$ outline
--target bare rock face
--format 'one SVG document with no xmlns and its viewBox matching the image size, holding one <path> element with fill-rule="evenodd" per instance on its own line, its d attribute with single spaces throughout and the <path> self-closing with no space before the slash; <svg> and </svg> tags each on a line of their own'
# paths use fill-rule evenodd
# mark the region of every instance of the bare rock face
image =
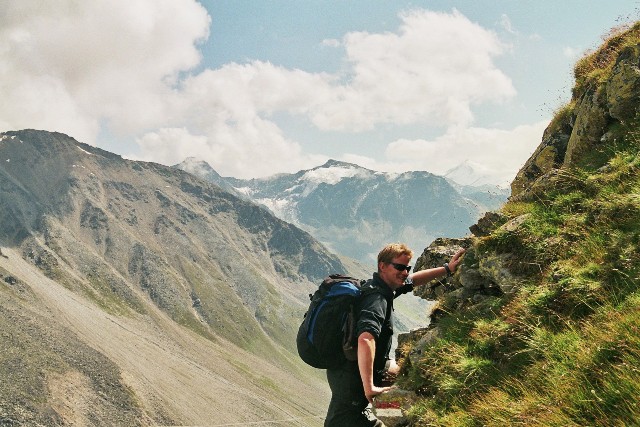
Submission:
<svg viewBox="0 0 640 427">
<path fill-rule="evenodd" d="M 610 73 L 603 84 L 589 85 L 579 93 L 574 94 L 574 98 L 564 110 L 558 113 L 545 131 L 540 145 L 518 173 L 511 185 L 512 200 L 527 199 L 533 197 L 544 187 L 552 187 L 557 180 L 559 168 L 570 168 L 581 161 L 594 150 L 603 149 L 610 141 L 610 131 L 618 125 L 635 118 L 640 111 L 640 45 L 626 47 L 620 51 Z"/>
<path fill-rule="evenodd" d="M 607 110 L 606 101 L 606 90 L 602 88 L 587 91 L 578 102 L 576 110 L 576 117 L 572 132 L 567 145 L 563 166 L 570 166 L 580 159 L 587 151 L 592 149 L 600 143 L 602 137 L 606 131 L 607 125 L 611 118 Z"/>
<path fill-rule="evenodd" d="M 512 198 L 521 194 L 535 181 L 551 171 L 559 167 L 563 162 L 572 130 L 573 124 L 573 118 L 569 115 L 563 117 L 559 117 L 546 128 L 543 134 L 542 141 L 533 154 L 519 171 L 511 185 Z"/>
<path fill-rule="evenodd" d="M 468 248 L 463 261 L 453 276 L 433 280 L 430 284 L 417 288 L 413 293 L 425 299 L 436 300 L 446 310 L 455 309 L 480 302 L 487 296 L 492 296 L 512 293 L 520 283 L 520 278 L 509 269 L 511 254 L 493 254 L 489 253 L 479 256 L 471 245 L 472 238 L 463 239 L 436 239 L 423 253 L 416 262 L 416 271 L 439 266 L 448 261 L 452 255 L 461 248 Z M 506 230 L 514 230 L 521 224 L 523 219 L 508 222 L 500 227 Z M 432 320 L 436 320 L 438 316 L 437 306 L 432 315 Z"/>
<path fill-rule="evenodd" d="M 438 238 L 428 246 L 418 258 L 413 271 L 418 271 L 429 268 L 440 267 L 446 262 L 460 249 L 464 247 L 468 247 L 471 243 L 470 239 L 460 239 Z M 434 279 L 431 283 L 414 290 L 414 294 L 425 299 L 436 300 L 443 294 L 456 288 L 454 281 L 449 278 Z"/>
<path fill-rule="evenodd" d="M 474 235 L 478 237 L 486 236 L 488 235 L 507 220 L 506 216 L 498 212 L 486 212 L 483 217 L 479 219 L 477 223 L 469 228 Z"/>
<path fill-rule="evenodd" d="M 626 47 L 620 53 L 613 69 L 611 77 L 607 83 L 606 88 L 606 105 L 609 115 L 620 122 L 634 118 L 640 107 L 640 45 Z"/>
</svg>

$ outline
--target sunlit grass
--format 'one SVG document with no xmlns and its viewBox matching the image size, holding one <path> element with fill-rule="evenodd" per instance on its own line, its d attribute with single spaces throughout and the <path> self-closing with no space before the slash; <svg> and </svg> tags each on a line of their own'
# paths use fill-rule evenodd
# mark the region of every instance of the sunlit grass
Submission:
<svg viewBox="0 0 640 427">
<path fill-rule="evenodd" d="M 639 118 L 632 122 L 619 124 L 613 130 L 613 141 L 593 156 L 598 159 L 570 170 L 560 170 L 558 183 L 535 200 L 507 202 L 500 212 L 508 221 L 492 233 L 475 241 L 476 258 L 503 253 L 509 255 L 508 269 L 523 277 L 523 284 L 514 295 L 488 298 L 484 303 L 457 311 L 439 320 L 440 337 L 423 349 L 419 359 L 405 370 L 400 385 L 415 391 L 420 398 L 407 414 L 411 423 L 417 426 L 618 426 L 637 425 L 640 418 L 640 275 L 640 122 Z M 581 68 L 581 78 L 597 80 L 598 70 Z M 631 38 L 640 35 L 640 24 L 635 24 Z M 602 63 L 595 67 L 604 70 L 611 65 Z"/>
<path fill-rule="evenodd" d="M 595 51 L 588 53 L 575 64 L 574 71 L 575 82 L 574 93 L 574 98 L 578 97 L 589 85 L 595 85 L 602 82 L 603 80 L 611 71 L 619 52 L 626 47 L 635 45 L 640 43 L 640 23 L 636 23 L 632 25 L 623 25 L 612 29 L 606 36 L 605 41 L 601 47 Z"/>
</svg>

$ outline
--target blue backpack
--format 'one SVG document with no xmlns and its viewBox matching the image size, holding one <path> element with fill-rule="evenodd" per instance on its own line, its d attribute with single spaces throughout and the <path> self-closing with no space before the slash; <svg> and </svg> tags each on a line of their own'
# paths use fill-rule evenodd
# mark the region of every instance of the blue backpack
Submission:
<svg viewBox="0 0 640 427">
<path fill-rule="evenodd" d="M 317 291 L 310 296 L 311 302 L 297 333 L 297 350 L 303 361 L 316 368 L 325 369 L 338 367 L 348 360 L 357 360 L 357 337 L 355 337 L 355 325 L 357 318 L 354 308 L 357 301 L 366 290 L 361 287 L 366 282 L 347 276 L 335 274 L 324 279 Z"/>
</svg>

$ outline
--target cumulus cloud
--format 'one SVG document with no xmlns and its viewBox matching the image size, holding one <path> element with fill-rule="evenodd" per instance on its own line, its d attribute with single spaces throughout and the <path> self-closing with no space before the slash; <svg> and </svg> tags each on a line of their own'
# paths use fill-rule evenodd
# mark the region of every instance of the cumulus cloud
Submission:
<svg viewBox="0 0 640 427">
<path fill-rule="evenodd" d="M 141 149 L 141 154 L 132 157 L 169 165 L 175 164 L 190 156 L 209 162 L 222 176 L 232 176 L 240 178 L 273 175 L 274 170 L 284 172 L 297 172 L 301 165 L 309 168 L 319 165 L 320 159 L 314 156 L 307 156 L 302 153 L 299 145 L 284 138 L 273 124 L 256 118 L 231 126 L 226 126 L 222 123 L 218 123 L 204 135 L 193 134 L 186 128 L 162 128 L 145 134 L 136 141 Z M 298 159 L 292 165 L 291 158 Z M 243 144 L 236 143 L 242 138 Z M 247 135 L 254 135 L 249 139 Z M 215 145 L 209 142 L 216 141 Z"/>
<path fill-rule="evenodd" d="M 303 154 L 300 144 L 288 138 L 269 116 L 278 112 L 287 111 L 293 114 L 305 114 L 310 107 L 309 93 L 314 92 L 317 101 L 323 98 L 323 92 L 330 92 L 329 77 L 322 74 L 312 74 L 297 70 L 290 70 L 268 63 L 256 61 L 245 65 L 232 63 L 215 70 L 206 70 L 183 81 L 180 92 L 173 97 L 169 108 L 173 121 L 185 125 L 179 132 L 182 137 L 176 138 L 174 132 L 164 132 L 159 140 L 159 133 L 154 131 L 143 136 L 139 141 L 143 157 L 161 163 L 177 162 L 188 156 L 195 156 L 210 163 L 219 174 L 245 178 L 270 175 L 279 172 L 294 172 L 303 168 L 317 166 L 318 162 L 326 160 L 324 156 Z M 192 133 L 199 136 L 195 145 L 193 138 L 185 136 L 186 128 Z M 163 150 L 159 141 L 166 145 Z"/>
<path fill-rule="evenodd" d="M 272 123 L 254 116 L 232 123 L 216 120 L 201 134 L 192 134 L 187 128 L 164 128 L 144 134 L 136 141 L 141 150 L 140 154 L 132 157 L 169 165 L 177 163 L 188 157 L 194 157 L 208 162 L 220 175 L 241 178 L 263 177 L 282 172 L 296 172 L 301 169 L 314 167 L 327 159 L 323 156 L 303 154 L 299 144 L 284 137 L 278 127 Z"/>
<path fill-rule="evenodd" d="M 358 132 L 384 126 L 434 125 L 450 131 L 432 142 L 398 140 L 391 145 L 396 150 L 413 154 L 417 145 L 434 154 L 432 144 L 449 144 L 455 131 L 459 137 L 480 131 L 466 128 L 474 122 L 473 108 L 485 103 L 507 101 L 516 94 L 511 81 L 492 61 L 506 49 L 496 35 L 456 12 L 444 13 L 416 10 L 403 13 L 398 30 L 382 33 L 350 32 L 340 40 L 323 40 L 323 46 L 344 48 L 346 68 L 339 75 L 289 69 L 266 62 L 229 63 L 218 68 L 195 71 L 201 60 L 200 44 L 208 38 L 211 18 L 196 0 L 132 0 L 120 8 L 108 0 L 43 2 L 38 0 L 22 0 L 3 5 L 0 21 L 0 130 L 34 128 L 61 131 L 87 143 L 96 143 L 102 132 L 137 143 L 136 149 L 122 155 L 174 165 L 190 155 L 206 160 L 220 173 L 244 178 L 314 167 L 326 157 L 309 154 L 279 126 L 278 116 L 286 115 L 305 120 L 320 132 L 329 131 L 344 138 L 343 132 Z M 485 147 L 499 147 L 499 143 L 487 141 Z M 390 152 L 389 163 L 397 161 Z"/>
<path fill-rule="evenodd" d="M 467 161 L 484 166 L 486 175 L 492 175 L 496 184 L 505 186 L 509 184 L 519 170 L 541 142 L 543 132 L 549 121 L 542 121 L 528 125 L 522 125 L 509 130 L 473 127 L 452 129 L 443 135 L 432 140 L 414 140 L 400 139 L 389 144 L 386 151 L 386 156 L 392 167 L 402 170 L 427 170 L 436 174 L 443 175 L 449 170 Z"/>
<path fill-rule="evenodd" d="M 207 37 L 210 19 L 204 8 L 194 0 L 131 0 L 121 7 L 108 0 L 43 2 L 36 0 L 22 0 L 4 4 L 0 20 L 0 93 L 3 98 L 0 111 L 6 125 L 13 128 L 32 127 L 63 131 L 93 144 L 102 122 L 108 122 L 114 132 L 133 133 L 145 127 L 157 126 L 166 119 L 165 104 L 180 71 L 194 67 L 201 59 L 196 44 Z"/>
<path fill-rule="evenodd" d="M 353 32 L 346 35 L 343 41 L 352 70 L 345 84 L 334 88 L 330 102 L 319 104 L 312 111 L 313 122 L 322 129 L 339 130 L 368 130 L 381 123 L 407 124 L 416 123 L 427 123 L 435 125 L 467 125 L 473 122 L 472 104 L 502 101 L 516 95 L 510 79 L 495 66 L 491 59 L 503 53 L 504 47 L 495 34 L 473 23 L 455 9 L 451 14 L 417 10 L 401 14 L 402 24 L 398 31 L 378 34 L 363 32 Z"/>
<path fill-rule="evenodd" d="M 443 135 L 431 140 L 419 139 L 399 139 L 387 145 L 384 159 L 380 160 L 356 154 L 347 154 L 341 157 L 341 160 L 354 163 L 373 170 L 392 172 L 401 172 L 409 170 L 424 170 L 439 175 L 444 175 L 450 170 L 464 164 L 469 165 L 488 182 L 505 187 L 509 185 L 519 170 L 541 142 L 543 132 L 549 121 L 541 121 L 533 124 L 518 126 L 512 129 L 504 129 L 473 127 L 467 128 L 452 128 Z"/>
</svg>

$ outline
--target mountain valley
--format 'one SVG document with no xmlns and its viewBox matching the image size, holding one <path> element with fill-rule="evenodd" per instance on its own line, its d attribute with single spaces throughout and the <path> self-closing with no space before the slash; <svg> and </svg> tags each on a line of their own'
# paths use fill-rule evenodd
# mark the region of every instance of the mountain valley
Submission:
<svg viewBox="0 0 640 427">
<path fill-rule="evenodd" d="M 198 425 L 217 419 L 220 423 L 270 419 L 305 418 L 290 425 L 314 425 L 307 418 L 323 414 L 328 391 L 320 373 L 304 366 L 295 353 L 294 337 L 311 292 L 324 276 L 337 270 L 363 274 L 354 262 L 337 258 L 305 232 L 272 216 L 268 211 L 181 171 L 155 164 L 130 161 L 56 133 L 27 130 L 0 134 L 0 240 L 2 351 L 0 374 L 11 386 L 0 388 L 0 419 L 3 425 L 81 423 L 86 416 L 90 425 Z"/>
</svg>

